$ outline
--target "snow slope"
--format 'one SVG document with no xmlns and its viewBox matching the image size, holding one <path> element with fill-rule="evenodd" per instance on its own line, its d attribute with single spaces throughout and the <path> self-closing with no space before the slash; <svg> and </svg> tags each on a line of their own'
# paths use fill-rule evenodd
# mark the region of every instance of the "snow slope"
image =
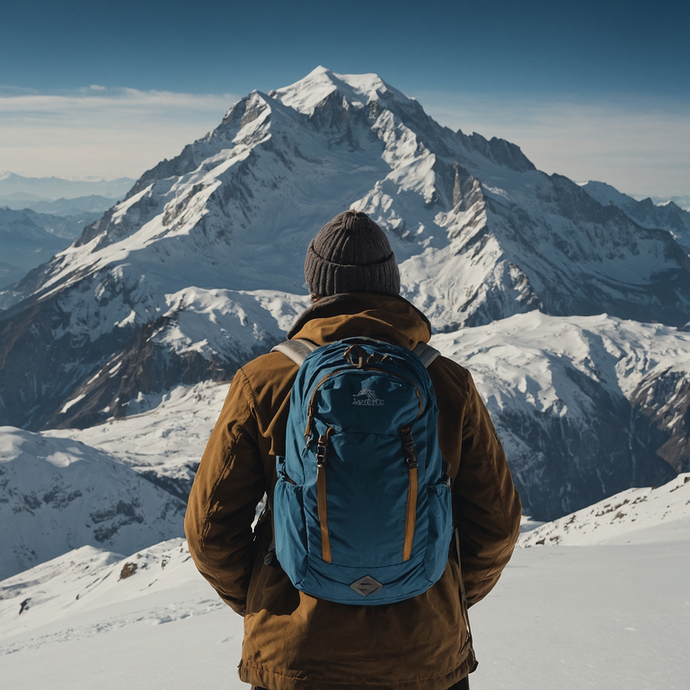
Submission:
<svg viewBox="0 0 690 690">
<path fill-rule="evenodd" d="M 596 533 L 583 534 L 582 545 L 517 549 L 495 590 L 470 612 L 480 666 L 471 679 L 474 690 L 578 690 L 582 687 L 685 690 L 690 667 L 686 646 L 690 629 L 690 610 L 686 583 L 690 560 L 690 534 L 677 526 L 688 522 L 677 501 L 659 526 L 653 510 L 640 513 L 636 522 L 628 521 L 614 544 L 601 545 Z M 54 690 L 119 689 L 124 685 L 164 690 L 210 687 L 244 688 L 235 675 L 242 640 L 242 619 L 229 611 L 196 572 L 182 540 L 170 540 L 124 558 L 86 546 L 0 583 L 0 674 L 8 686 L 19 689 L 47 686 Z M 658 530 L 654 542 L 647 537 L 649 528 Z"/>
<path fill-rule="evenodd" d="M 227 383 L 223 384 L 204 382 L 191 387 L 180 386 L 162 396 L 162 400 L 146 400 L 141 402 L 150 404 L 152 409 L 120 419 L 81 429 L 63 429 L 40 432 L 44 436 L 50 438 L 76 439 L 92 447 L 97 448 L 117 458 L 143 476 L 185 500 L 188 493 L 204 449 L 220 411 L 229 387 Z"/>
<path fill-rule="evenodd" d="M 0 578 L 9 576 L 83 545 L 89 545 L 128 553 L 170 537 L 183 535 L 184 503 L 146 480 L 110 455 L 74 440 L 51 438 L 10 427 L 0 427 Z"/>
<path fill-rule="evenodd" d="M 522 547 L 563 545 L 574 546 L 598 544 L 647 543 L 659 543 L 663 541 L 682 541 L 690 544 L 690 473 L 679 474 L 675 479 L 660 487 L 646 487 L 629 489 L 597 503 L 539 527 L 522 535 L 519 542 Z"/>
</svg>

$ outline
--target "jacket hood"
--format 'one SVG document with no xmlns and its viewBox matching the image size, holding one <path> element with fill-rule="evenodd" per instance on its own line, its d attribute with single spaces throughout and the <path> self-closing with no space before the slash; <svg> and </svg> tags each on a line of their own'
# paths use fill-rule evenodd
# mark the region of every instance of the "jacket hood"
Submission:
<svg viewBox="0 0 690 690">
<path fill-rule="evenodd" d="M 341 293 L 321 298 L 303 313 L 299 317 L 288 333 L 288 338 L 306 338 L 319 345 L 352 336 L 353 334 L 396 343 L 412 350 L 419 342 L 428 342 L 431 336 L 431 326 L 424 314 L 408 301 L 398 296 L 364 293 Z"/>
</svg>

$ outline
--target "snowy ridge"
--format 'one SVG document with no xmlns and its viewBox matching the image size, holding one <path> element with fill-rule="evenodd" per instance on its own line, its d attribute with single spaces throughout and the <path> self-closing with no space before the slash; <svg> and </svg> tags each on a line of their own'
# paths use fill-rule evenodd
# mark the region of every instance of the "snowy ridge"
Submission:
<svg viewBox="0 0 690 690">
<path fill-rule="evenodd" d="M 525 548 L 535 546 L 575 546 L 632 543 L 657 543 L 661 540 L 690 542 L 690 473 L 679 474 L 675 479 L 660 487 L 632 488 L 603 500 L 593 505 L 553 521 L 521 535 L 517 545 Z"/>
<path fill-rule="evenodd" d="M 604 206 L 610 204 L 619 208 L 630 218 L 643 227 L 652 229 L 657 228 L 670 232 L 676 241 L 683 247 L 686 252 L 690 252 L 690 212 L 672 201 L 661 204 L 657 204 L 650 198 L 638 200 L 628 195 L 621 193 L 612 186 L 601 182 L 591 181 L 581 186 L 587 193 Z"/>
<path fill-rule="evenodd" d="M 72 439 L 51 438 L 9 427 L 0 427 L 0 540 L 2 544 L 0 555 L 0 577 L 6 577 L 83 545 L 96 546 L 127 553 L 167 538 L 182 535 L 184 503 L 146 480 L 111 456 Z"/>
</svg>

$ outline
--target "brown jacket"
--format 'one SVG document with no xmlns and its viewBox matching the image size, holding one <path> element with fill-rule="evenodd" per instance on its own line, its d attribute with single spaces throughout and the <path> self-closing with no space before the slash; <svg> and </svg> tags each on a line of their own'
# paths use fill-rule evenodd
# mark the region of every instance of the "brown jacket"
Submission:
<svg viewBox="0 0 690 690">
<path fill-rule="evenodd" d="M 280 352 L 260 356 L 238 370 L 204 454 L 189 499 L 185 525 L 191 555 L 202 574 L 233 609 L 244 616 L 245 634 L 239 672 L 242 681 L 274 690 L 355 690 L 370 686 L 383 690 L 445 690 L 467 674 L 475 665 L 461 603 L 459 567 L 451 557 L 442 578 L 422 595 L 392 605 L 358 606 L 331 603 L 296 591 L 277 563 L 263 564 L 273 535 L 270 519 L 263 520 L 251 532 L 256 508 L 265 491 L 271 494 L 276 481 L 275 456 L 284 452 L 289 395 L 298 367 Z M 450 360 L 440 356 L 429 368 L 439 407 L 439 440 L 444 458 L 451 463 L 454 517 L 459 522 L 464 580 L 470 606 L 489 594 L 510 557 L 519 531 L 521 507 L 500 442 L 468 371 Z M 431 333 L 427 319 L 403 298 L 361 295 L 338 295 L 320 300 L 302 315 L 290 334 L 320 344 L 357 335 L 395 342 L 411 349 L 420 341 L 427 342 Z"/>
</svg>

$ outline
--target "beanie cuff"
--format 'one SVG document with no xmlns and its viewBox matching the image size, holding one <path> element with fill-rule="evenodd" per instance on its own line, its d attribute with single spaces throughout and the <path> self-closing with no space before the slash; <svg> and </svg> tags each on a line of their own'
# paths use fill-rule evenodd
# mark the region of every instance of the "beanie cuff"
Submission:
<svg viewBox="0 0 690 690">
<path fill-rule="evenodd" d="M 385 258 L 376 262 L 363 265 L 355 264 L 344 264 L 333 262 L 320 256 L 310 243 L 305 263 L 305 273 L 308 278 L 308 284 L 311 295 L 324 296 L 342 293 L 352 293 L 357 292 L 399 295 L 400 289 L 400 277 L 396 259 L 393 251 Z"/>
</svg>

